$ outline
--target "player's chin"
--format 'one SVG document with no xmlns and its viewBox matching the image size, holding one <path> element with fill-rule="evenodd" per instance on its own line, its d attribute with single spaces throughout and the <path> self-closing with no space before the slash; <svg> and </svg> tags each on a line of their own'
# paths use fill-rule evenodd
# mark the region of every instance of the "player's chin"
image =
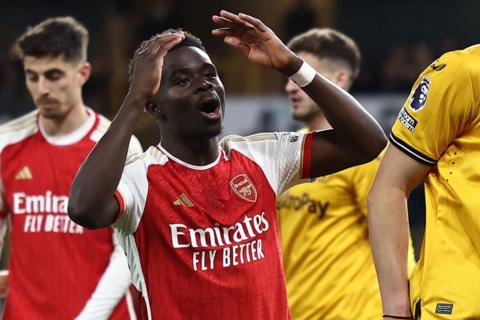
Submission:
<svg viewBox="0 0 480 320">
<path fill-rule="evenodd" d="M 59 119 L 63 118 L 63 113 L 56 109 L 52 109 L 40 108 L 39 111 L 42 117 L 46 118 L 47 119 Z"/>
<path fill-rule="evenodd" d="M 213 123 L 211 124 L 203 128 L 203 129 L 200 135 L 201 136 L 205 138 L 212 138 L 217 136 L 221 133 L 223 128 L 222 125 L 221 121 L 217 121 L 219 122 Z"/>
</svg>

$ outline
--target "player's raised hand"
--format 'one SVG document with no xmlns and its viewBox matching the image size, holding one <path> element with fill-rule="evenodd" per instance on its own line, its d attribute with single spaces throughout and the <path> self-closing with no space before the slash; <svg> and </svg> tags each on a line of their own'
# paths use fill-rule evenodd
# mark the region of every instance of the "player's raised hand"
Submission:
<svg viewBox="0 0 480 320">
<path fill-rule="evenodd" d="M 143 99 L 149 100 L 158 92 L 160 85 L 164 58 L 168 51 L 183 40 L 185 36 L 183 32 L 180 31 L 166 34 L 158 35 L 149 40 L 144 42 L 142 46 L 135 52 L 132 76 L 129 92 L 130 94 Z"/>
<path fill-rule="evenodd" d="M 224 37 L 224 42 L 241 50 L 250 61 L 263 66 L 274 68 L 278 70 L 282 70 L 287 67 L 296 57 L 292 51 L 277 37 L 275 33 L 260 20 L 251 16 L 242 13 L 236 14 L 223 10 L 219 14 L 212 17 L 213 22 L 220 27 L 213 30 L 212 35 L 220 37 Z"/>
</svg>

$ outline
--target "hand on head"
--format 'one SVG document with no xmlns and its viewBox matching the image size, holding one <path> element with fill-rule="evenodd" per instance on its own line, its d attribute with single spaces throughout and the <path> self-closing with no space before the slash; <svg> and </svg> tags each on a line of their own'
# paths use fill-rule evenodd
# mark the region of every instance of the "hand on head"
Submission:
<svg viewBox="0 0 480 320">
<path fill-rule="evenodd" d="M 266 26 L 261 20 L 242 13 L 236 14 L 223 10 L 219 14 L 212 17 L 213 22 L 220 27 L 213 30 L 212 35 L 224 38 L 225 43 L 241 50 L 250 61 L 260 65 L 277 69 L 283 69 L 290 63 L 294 55 L 282 42 L 271 29 Z"/>
<path fill-rule="evenodd" d="M 129 93 L 138 96 L 139 98 L 149 100 L 158 92 L 160 85 L 161 78 L 164 59 L 169 50 L 182 41 L 186 37 L 182 31 L 177 31 L 179 32 L 167 33 L 155 36 L 151 39 L 144 42 L 140 48 L 135 53 L 134 58 L 134 66 L 132 78 L 130 86 Z"/>
</svg>

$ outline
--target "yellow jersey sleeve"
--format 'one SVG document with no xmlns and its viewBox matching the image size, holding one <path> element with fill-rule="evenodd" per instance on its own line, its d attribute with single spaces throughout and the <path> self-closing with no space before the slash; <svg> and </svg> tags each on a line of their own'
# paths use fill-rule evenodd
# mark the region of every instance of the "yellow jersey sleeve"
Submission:
<svg viewBox="0 0 480 320">
<path fill-rule="evenodd" d="M 423 71 L 415 83 L 392 129 L 390 136 L 391 143 L 410 156 L 423 164 L 432 165 L 436 163 L 451 142 L 464 128 L 471 114 L 474 101 L 471 80 L 459 52 L 451 52 L 444 55 Z"/>
</svg>

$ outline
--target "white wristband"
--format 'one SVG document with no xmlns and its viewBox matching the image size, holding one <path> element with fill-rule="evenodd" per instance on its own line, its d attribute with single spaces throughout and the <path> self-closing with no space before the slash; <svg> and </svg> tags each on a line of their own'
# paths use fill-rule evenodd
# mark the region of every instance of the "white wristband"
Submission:
<svg viewBox="0 0 480 320">
<path fill-rule="evenodd" d="M 292 81 L 296 83 L 299 87 L 304 87 L 311 83 L 317 73 L 309 64 L 304 61 L 302 65 L 298 71 L 294 74 L 289 77 Z"/>
</svg>

